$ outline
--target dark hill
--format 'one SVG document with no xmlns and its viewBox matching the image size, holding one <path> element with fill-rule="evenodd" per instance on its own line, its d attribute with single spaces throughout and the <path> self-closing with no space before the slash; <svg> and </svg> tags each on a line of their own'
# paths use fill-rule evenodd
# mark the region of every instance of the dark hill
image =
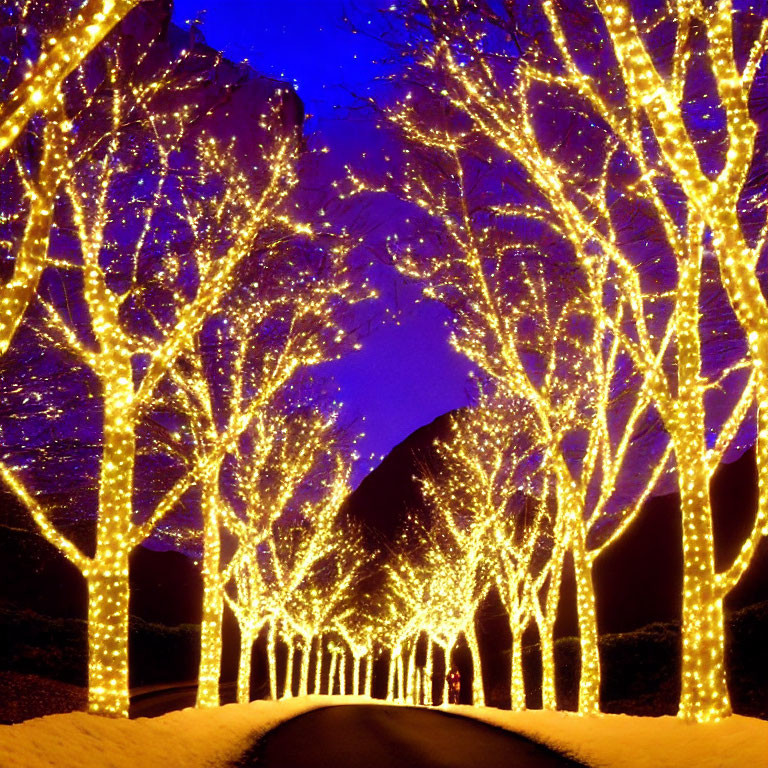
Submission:
<svg viewBox="0 0 768 768">
<path fill-rule="evenodd" d="M 345 507 L 347 514 L 363 525 L 369 545 L 374 546 L 378 543 L 393 544 L 400 533 L 410 512 L 417 512 L 422 509 L 422 500 L 417 479 L 421 466 L 434 466 L 434 451 L 433 444 L 436 440 L 448 438 L 452 411 L 438 417 L 428 424 L 416 430 L 392 449 L 375 469 L 365 477 L 348 498 Z"/>
</svg>

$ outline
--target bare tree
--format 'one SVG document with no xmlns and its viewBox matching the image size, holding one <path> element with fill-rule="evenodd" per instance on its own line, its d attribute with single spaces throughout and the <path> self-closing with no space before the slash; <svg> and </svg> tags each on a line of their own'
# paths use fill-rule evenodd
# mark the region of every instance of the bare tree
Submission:
<svg viewBox="0 0 768 768">
<path fill-rule="evenodd" d="M 137 523 L 134 512 L 134 478 L 137 438 L 177 357 L 186 350 L 221 303 L 241 263 L 251 254 L 265 232 L 292 226 L 283 206 L 295 182 L 296 132 L 275 126 L 271 134 L 266 130 L 263 166 L 259 171 L 242 171 L 229 148 L 206 136 L 191 144 L 181 144 L 190 108 L 179 107 L 173 116 L 155 112 L 153 104 L 163 87 L 163 72 L 152 83 L 127 85 L 120 80 L 118 61 L 109 61 L 104 91 L 85 95 L 90 108 L 74 117 L 83 144 L 70 147 L 67 173 L 62 185 L 65 202 L 56 226 L 74 244 L 64 257 L 50 263 L 58 277 L 52 278 L 41 301 L 49 333 L 97 383 L 102 404 L 103 435 L 99 474 L 95 555 L 88 556 L 55 528 L 18 471 L 8 461 L 0 466 L 2 477 L 29 509 L 43 536 L 80 569 L 89 585 L 89 708 L 95 712 L 126 715 L 128 707 L 128 558 L 131 551 L 151 533 L 156 523 L 174 506 L 195 478 L 183 471 L 152 510 Z M 265 127 L 280 113 L 280 96 L 264 117 Z"/>
</svg>

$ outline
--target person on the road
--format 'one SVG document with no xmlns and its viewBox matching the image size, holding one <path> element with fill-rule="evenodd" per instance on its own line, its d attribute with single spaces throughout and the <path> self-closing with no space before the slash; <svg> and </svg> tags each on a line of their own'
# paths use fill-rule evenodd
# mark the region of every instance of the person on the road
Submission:
<svg viewBox="0 0 768 768">
<path fill-rule="evenodd" d="M 460 694 L 460 688 L 461 682 L 459 670 L 454 665 L 449 672 L 447 678 L 449 693 L 449 704 L 459 704 Z"/>
</svg>

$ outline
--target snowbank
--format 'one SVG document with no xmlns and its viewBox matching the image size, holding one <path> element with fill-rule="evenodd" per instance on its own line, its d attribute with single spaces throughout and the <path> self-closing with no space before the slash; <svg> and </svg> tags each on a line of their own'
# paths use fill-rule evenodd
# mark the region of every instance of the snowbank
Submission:
<svg viewBox="0 0 768 768">
<path fill-rule="evenodd" d="M 109 719 L 81 712 L 48 716 L 9 726 L 0 726 L 0 767 L 5 768 L 134 768 L 138 766 L 170 768 L 202 768 L 219 767 L 236 758 L 260 735 L 283 721 L 315 708 L 335 704 L 371 702 L 364 698 L 349 696 L 344 697 L 309 696 L 277 702 L 256 701 L 246 705 L 232 704 L 209 710 L 185 709 L 154 718 L 127 720 Z"/>
<path fill-rule="evenodd" d="M 0 767 L 5 768 L 134 768 L 138 765 L 148 768 L 221 768 L 239 756 L 258 736 L 282 722 L 312 709 L 330 705 L 385 702 L 350 696 L 310 696 L 277 702 L 257 701 L 247 705 L 233 704 L 210 710 L 186 709 L 155 718 L 131 720 L 112 720 L 78 712 L 45 717 L 10 726 L 0 726 Z M 597 768 L 768 768 L 768 721 L 736 716 L 715 725 L 689 725 L 671 717 L 650 718 L 615 715 L 583 717 L 570 713 L 533 711 L 518 713 L 494 709 L 452 705 L 444 710 L 467 716 L 520 733 Z"/>
<path fill-rule="evenodd" d="M 768 768 L 768 722 L 754 718 L 734 716 L 715 724 L 689 724 L 672 717 L 636 717 L 625 715 L 580 716 L 573 713 L 536 711 L 512 712 L 489 708 L 475 708 L 467 706 L 450 706 L 446 711 L 471 717 L 527 736 L 533 740 L 559 750 L 595 768 L 740 768 Z"/>
</svg>

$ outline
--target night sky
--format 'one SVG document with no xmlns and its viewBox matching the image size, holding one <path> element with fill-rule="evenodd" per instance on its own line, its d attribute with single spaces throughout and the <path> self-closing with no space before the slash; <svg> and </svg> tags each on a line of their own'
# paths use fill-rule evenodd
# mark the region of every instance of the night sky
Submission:
<svg viewBox="0 0 768 768">
<path fill-rule="evenodd" d="M 365 136 L 373 126 L 354 109 L 357 95 L 368 94 L 385 67 L 376 62 L 386 56 L 387 48 L 375 37 L 379 12 L 392 4 L 383 0 L 257 0 L 217 0 L 200 16 L 201 0 L 174 0 L 174 20 L 179 26 L 197 18 L 203 20 L 202 31 L 208 43 L 234 61 L 248 60 L 259 73 L 293 83 L 310 116 L 305 130 L 317 140 L 346 156 L 364 151 L 364 146 L 350 148 L 350 135 Z M 416 429 L 449 410 L 466 405 L 469 364 L 449 346 L 446 325 L 447 311 L 437 304 L 420 302 L 420 287 L 403 283 L 393 270 L 383 268 L 377 271 L 382 300 L 369 311 L 374 320 L 359 352 L 321 368 L 322 375 L 333 376 L 354 428 L 366 432 L 358 447 L 361 458 L 353 478 L 355 485 L 389 450 Z M 397 321 L 384 314 L 386 307 L 397 309 Z M 353 19 L 359 33 L 344 21 L 345 13 Z M 364 122 L 350 132 L 350 121 Z"/>
</svg>

